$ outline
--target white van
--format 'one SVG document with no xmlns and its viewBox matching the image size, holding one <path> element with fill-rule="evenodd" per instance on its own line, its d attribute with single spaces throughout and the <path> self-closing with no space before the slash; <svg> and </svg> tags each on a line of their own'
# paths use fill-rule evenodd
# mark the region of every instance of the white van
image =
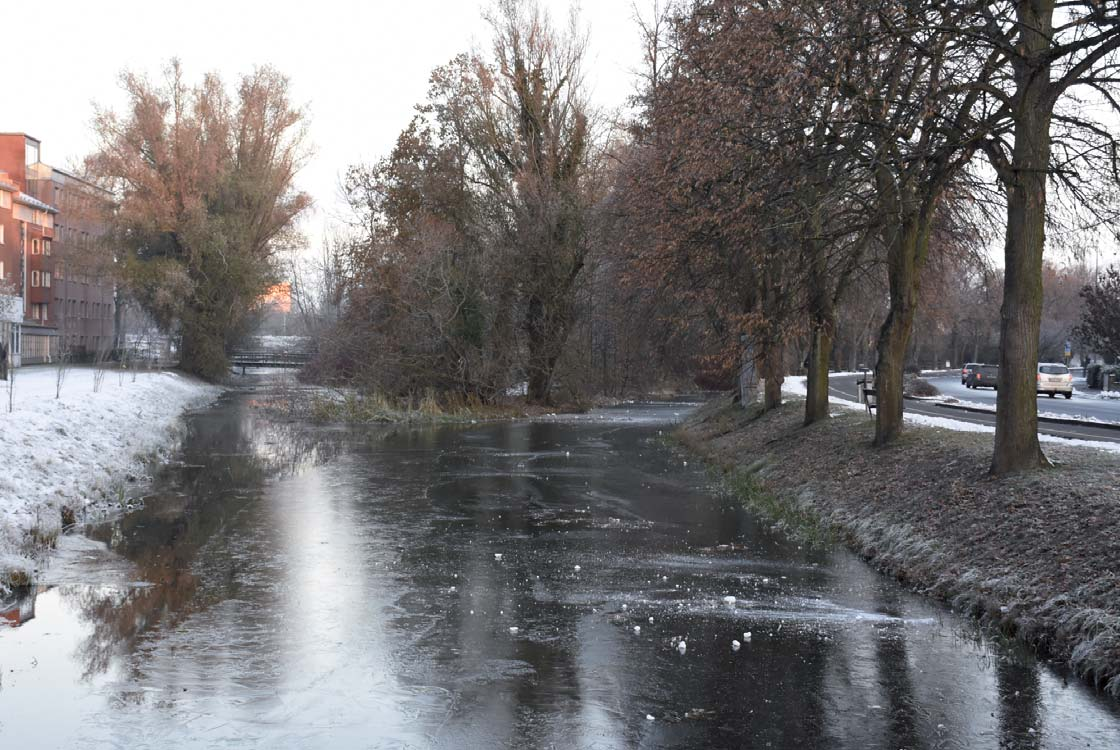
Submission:
<svg viewBox="0 0 1120 750">
<path fill-rule="evenodd" d="M 1067 365 L 1056 363 L 1039 363 L 1037 367 L 1037 384 L 1036 389 L 1037 393 L 1045 393 L 1052 398 L 1059 394 L 1064 395 L 1066 399 L 1072 398 L 1073 389 L 1072 382 L 1072 375 Z"/>
</svg>

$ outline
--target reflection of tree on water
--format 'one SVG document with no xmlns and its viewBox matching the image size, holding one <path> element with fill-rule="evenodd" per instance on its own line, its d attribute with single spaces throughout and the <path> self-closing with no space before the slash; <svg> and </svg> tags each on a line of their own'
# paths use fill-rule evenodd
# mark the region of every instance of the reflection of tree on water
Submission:
<svg viewBox="0 0 1120 750">
<path fill-rule="evenodd" d="M 71 604 L 80 610 L 84 619 L 92 625 L 92 631 L 79 648 L 83 679 L 87 680 L 108 670 L 115 657 L 123 657 L 135 652 L 138 643 L 145 633 L 158 627 L 168 617 L 172 625 L 194 611 L 190 603 L 195 592 L 195 579 L 188 573 L 183 573 L 166 583 L 154 586 L 105 589 L 85 586 L 62 587 L 62 594 Z"/>
<path fill-rule="evenodd" d="M 890 747 L 920 748 L 925 746 L 919 728 L 919 708 L 915 694 L 911 670 L 907 654 L 907 637 L 905 625 L 900 621 L 890 623 L 876 639 L 877 660 L 880 676 L 888 701 L 889 720 L 888 729 Z M 895 601 L 889 601 L 888 606 L 894 605 Z"/>
<path fill-rule="evenodd" d="M 146 498 L 143 509 L 110 522 L 87 527 L 86 535 L 105 544 L 134 565 L 137 579 L 147 585 L 117 587 L 69 586 L 62 588 L 62 595 L 77 607 L 94 629 L 79 650 L 85 679 L 106 671 L 114 659 L 136 653 L 146 634 L 174 626 L 194 613 L 237 595 L 238 581 L 234 567 L 221 571 L 197 570 L 198 553 L 214 538 L 231 533 L 240 521 L 244 510 L 261 497 L 266 480 L 290 475 L 329 459 L 337 452 L 337 442 L 292 423 L 276 423 L 248 405 L 244 396 L 238 395 L 223 400 L 216 408 L 190 416 L 178 461 L 164 468 L 154 482 L 155 492 Z"/>
<path fill-rule="evenodd" d="M 18 588 L 9 596 L 0 600 L 0 627 L 18 627 L 31 620 L 35 617 L 35 598 L 39 593 L 46 592 L 46 587 L 33 586 Z"/>
<path fill-rule="evenodd" d="M 1041 705 L 1041 688 L 1038 664 L 1024 665 L 1010 655 L 1000 655 L 996 664 L 996 672 L 1000 703 L 999 715 L 1000 748 L 1020 750 L 1035 750 L 1042 746 Z"/>
</svg>

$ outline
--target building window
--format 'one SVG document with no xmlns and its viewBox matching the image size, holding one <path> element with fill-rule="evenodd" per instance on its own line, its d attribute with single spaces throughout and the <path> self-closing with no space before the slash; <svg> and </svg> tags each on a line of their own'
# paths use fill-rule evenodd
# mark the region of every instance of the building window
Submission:
<svg viewBox="0 0 1120 750">
<path fill-rule="evenodd" d="M 30 275 L 31 279 L 31 287 L 36 288 L 40 286 L 41 280 L 41 273 L 37 270 L 33 270 Z"/>
<path fill-rule="evenodd" d="M 43 271 L 41 275 L 42 286 L 45 288 L 51 288 L 51 273 L 48 271 Z"/>
<path fill-rule="evenodd" d="M 43 239 L 43 254 L 47 256 L 51 256 L 51 239 Z"/>
<path fill-rule="evenodd" d="M 56 263 L 55 268 L 55 275 L 58 279 L 63 280 L 64 278 L 64 268 L 62 263 Z"/>
<path fill-rule="evenodd" d="M 40 255 L 40 247 L 38 239 L 33 239 L 31 245 L 31 255 Z"/>
<path fill-rule="evenodd" d="M 0 282 L 3 282 L 6 278 L 4 261 L 0 260 Z"/>
<path fill-rule="evenodd" d="M 0 245 L 5 244 L 5 232 L 4 234 L 5 226 L 2 224 L 0 224 Z M 6 194 L 0 191 L 0 196 L 4 195 Z"/>
<path fill-rule="evenodd" d="M 0 208 L 11 208 L 11 195 L 8 191 L 4 190 L 0 190 Z"/>
</svg>

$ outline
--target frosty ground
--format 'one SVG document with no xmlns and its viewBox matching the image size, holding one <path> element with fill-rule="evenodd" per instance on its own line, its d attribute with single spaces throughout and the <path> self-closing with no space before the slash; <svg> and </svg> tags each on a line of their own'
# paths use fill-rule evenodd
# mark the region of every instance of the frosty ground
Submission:
<svg viewBox="0 0 1120 750">
<path fill-rule="evenodd" d="M 24 553 L 31 541 L 52 537 L 62 525 L 63 509 L 79 518 L 89 510 L 108 510 L 124 499 L 127 482 L 141 471 L 143 459 L 173 443 L 175 428 L 183 411 L 214 399 L 221 389 L 173 372 L 96 371 L 92 366 L 67 368 L 60 388 L 55 366 L 19 368 L 8 382 L 0 381 L 0 520 L 0 563 L 4 579 L 28 563 Z"/>
<path fill-rule="evenodd" d="M 1044 443 L 1057 468 L 1003 480 L 987 476 L 992 440 L 989 427 L 927 417 L 909 421 L 906 435 L 897 445 L 877 450 L 869 448 L 874 426 L 865 413 L 839 407 L 830 421 L 801 428 L 801 404 L 796 401 L 762 417 L 721 399 L 700 410 L 680 433 L 683 441 L 724 472 L 730 484 L 746 500 L 787 525 L 840 536 L 881 569 L 1028 642 L 1120 698 L 1120 504 L 1115 480 L 1120 464 L 1115 445 L 1050 439 Z"/>
</svg>

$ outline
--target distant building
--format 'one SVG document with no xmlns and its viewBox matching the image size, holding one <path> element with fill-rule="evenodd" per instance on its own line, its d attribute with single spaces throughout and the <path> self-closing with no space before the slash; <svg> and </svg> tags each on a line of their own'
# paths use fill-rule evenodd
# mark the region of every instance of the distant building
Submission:
<svg viewBox="0 0 1120 750">
<path fill-rule="evenodd" d="M 0 294 L 8 296 L 7 304 L 0 298 L 0 327 L 0 335 L 12 337 L 13 365 L 55 361 L 63 352 L 82 358 L 112 349 L 115 342 L 116 292 L 109 273 L 112 262 L 111 253 L 104 243 L 106 210 L 111 206 L 111 194 L 95 185 L 42 162 L 39 141 L 23 133 L 0 133 L 0 194 L 9 198 L 0 198 L 0 276 L 5 282 Z M 22 301 L 22 321 L 4 319 L 4 309 L 13 307 L 12 297 Z"/>
<path fill-rule="evenodd" d="M 20 226 L 15 217 L 16 198 L 22 192 L 5 171 L 0 173 L 0 344 L 6 351 L 11 363 L 17 367 L 20 360 L 21 327 L 24 313 L 24 301 L 22 295 L 22 259 L 19 240 Z"/>
</svg>

